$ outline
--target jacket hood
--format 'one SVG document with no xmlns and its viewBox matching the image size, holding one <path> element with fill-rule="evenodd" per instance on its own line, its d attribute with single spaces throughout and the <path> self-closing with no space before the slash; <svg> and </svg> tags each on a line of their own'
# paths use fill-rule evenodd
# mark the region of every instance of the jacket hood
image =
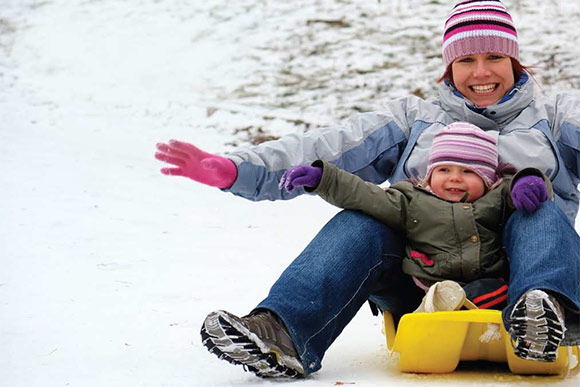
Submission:
<svg viewBox="0 0 580 387">
<path fill-rule="evenodd" d="M 521 78 L 499 102 L 484 108 L 477 107 L 460 93 L 454 86 L 446 82 L 441 83 L 439 90 L 439 101 L 441 108 L 449 114 L 456 120 L 469 122 L 485 130 L 493 129 L 497 130 L 502 128 L 516 117 L 528 106 L 534 101 L 534 87 L 533 83 L 528 75 L 524 73 Z"/>
</svg>

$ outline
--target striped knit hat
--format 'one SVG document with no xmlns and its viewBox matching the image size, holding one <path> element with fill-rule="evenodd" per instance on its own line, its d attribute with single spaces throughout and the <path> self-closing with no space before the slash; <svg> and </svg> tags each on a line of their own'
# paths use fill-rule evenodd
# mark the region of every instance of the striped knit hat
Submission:
<svg viewBox="0 0 580 387">
<path fill-rule="evenodd" d="M 487 187 L 491 187 L 497 180 L 496 172 L 498 164 L 497 140 L 476 126 L 466 122 L 457 122 L 447 126 L 435 134 L 428 163 L 425 181 L 429 181 L 434 168 L 440 165 L 447 164 L 459 165 L 472 170 L 482 178 Z"/>
<path fill-rule="evenodd" d="M 461 0 L 455 6 L 450 13 L 446 21 L 443 39 L 443 56 L 446 67 L 456 59 L 462 56 L 490 52 L 503 54 L 518 60 L 519 56 L 519 50 L 517 33 L 511 17 L 502 3 L 498 0 L 475 1 L 471 0 Z"/>
</svg>

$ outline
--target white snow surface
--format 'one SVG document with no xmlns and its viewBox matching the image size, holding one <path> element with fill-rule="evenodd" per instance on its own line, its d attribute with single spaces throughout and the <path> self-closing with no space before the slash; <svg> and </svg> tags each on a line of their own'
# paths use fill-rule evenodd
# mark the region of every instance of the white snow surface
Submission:
<svg viewBox="0 0 580 387">
<path fill-rule="evenodd" d="M 302 197 L 286 202 L 250 202 L 182 178 L 167 177 L 159 174 L 160 163 L 153 158 L 155 143 L 173 138 L 193 142 L 205 150 L 224 153 L 251 140 L 329 125 L 357 111 L 379 108 L 381 101 L 414 93 L 433 97 L 436 79 L 442 71 L 440 51 L 442 25 L 451 1 L 213 0 L 0 0 L 0 361 L 0 385 L 9 387 L 56 386 L 280 386 L 280 382 L 260 379 L 209 354 L 202 345 L 198 331 L 206 314 L 218 308 L 244 315 L 265 297 L 272 282 L 337 210 L 315 197 Z M 526 377 L 512 375 L 503 369 L 485 372 L 467 368 L 449 375 L 399 374 L 395 360 L 388 359 L 380 322 L 365 306 L 326 354 L 322 370 L 303 380 L 286 382 L 298 386 L 419 386 L 423 385 L 460 386 L 580 385 L 580 378 Z M 506 1 L 519 28 L 523 64 L 535 66 L 542 93 L 580 91 L 579 1 Z"/>
</svg>

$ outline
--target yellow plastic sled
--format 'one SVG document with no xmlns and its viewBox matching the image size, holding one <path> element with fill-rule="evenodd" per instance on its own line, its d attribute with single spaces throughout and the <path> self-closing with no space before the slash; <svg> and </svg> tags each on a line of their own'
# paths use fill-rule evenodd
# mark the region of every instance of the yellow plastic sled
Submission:
<svg viewBox="0 0 580 387">
<path fill-rule="evenodd" d="M 460 361 L 476 361 L 507 362 L 511 373 L 518 374 L 560 375 L 565 376 L 578 374 L 579 368 L 580 350 L 578 346 L 572 347 L 560 347 L 556 362 L 542 362 L 520 359 L 514 355 L 509 336 L 503 327 L 500 311 L 494 310 L 477 309 L 457 311 L 426 313 L 412 313 L 404 315 L 400 321 L 396 332 L 393 319 L 389 312 L 384 312 L 384 329 L 390 354 L 396 353 L 399 357 L 398 364 L 400 372 L 423 373 L 449 373 L 454 371 Z"/>
</svg>

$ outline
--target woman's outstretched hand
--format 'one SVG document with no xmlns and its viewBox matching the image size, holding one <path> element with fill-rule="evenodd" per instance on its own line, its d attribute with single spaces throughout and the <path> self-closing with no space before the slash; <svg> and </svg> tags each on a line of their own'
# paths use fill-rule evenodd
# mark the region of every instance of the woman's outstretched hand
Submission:
<svg viewBox="0 0 580 387">
<path fill-rule="evenodd" d="M 322 168 L 305 165 L 300 166 L 296 166 L 286 171 L 283 175 L 280 181 L 279 186 L 280 189 L 286 189 L 287 192 L 292 192 L 293 188 L 300 187 L 317 188 L 321 180 L 323 171 Z"/>
<path fill-rule="evenodd" d="M 170 140 L 168 144 L 160 143 L 156 145 L 158 152 L 154 154 L 156 159 L 173 165 L 176 167 L 168 168 L 162 168 L 161 173 L 168 175 L 188 177 L 198 182 L 211 186 L 221 188 L 227 188 L 232 186 L 237 176 L 237 168 L 233 161 L 223 157 L 205 152 L 191 144 L 175 140 Z"/>
<path fill-rule="evenodd" d="M 528 175 L 530 176 L 524 176 L 518 179 L 514 184 L 511 191 L 511 198 L 517 210 L 524 210 L 530 213 L 536 211 L 540 204 L 548 199 L 548 195 L 546 185 L 543 179 L 538 176 Z"/>
</svg>

